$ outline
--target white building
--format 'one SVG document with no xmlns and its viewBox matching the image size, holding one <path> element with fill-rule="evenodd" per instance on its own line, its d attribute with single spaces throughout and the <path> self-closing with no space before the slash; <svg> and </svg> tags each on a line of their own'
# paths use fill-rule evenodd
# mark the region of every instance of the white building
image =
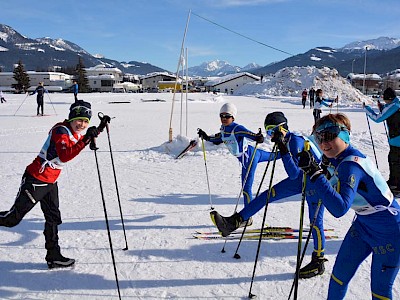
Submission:
<svg viewBox="0 0 400 300">
<path fill-rule="evenodd" d="M 206 90 L 213 92 L 222 92 L 228 94 L 233 94 L 235 90 L 244 85 L 248 83 L 261 80 L 259 77 L 247 72 L 243 72 L 241 73 L 237 73 L 228 75 L 215 79 L 209 81 L 205 83 Z"/>
<path fill-rule="evenodd" d="M 112 68 L 107 67 L 104 65 L 98 65 L 94 67 L 85 68 L 91 91 L 96 92 L 112 92 L 114 85 L 122 82 L 122 71 L 119 69 L 114 67 Z"/>
<path fill-rule="evenodd" d="M 46 89 L 53 92 L 60 91 L 64 89 L 68 89 L 72 84 L 72 79 L 70 75 L 58 72 L 43 72 L 27 71 L 30 81 L 30 85 L 31 87 L 27 90 L 32 91 L 38 86 L 39 82 L 43 82 Z M 0 72 L 0 89 L 3 91 L 15 91 L 11 86 L 17 83 L 13 77 L 15 73 L 11 72 Z"/>
<path fill-rule="evenodd" d="M 166 83 L 175 83 L 176 79 L 176 76 L 165 72 L 155 72 L 146 75 L 142 77 L 142 87 L 144 92 L 155 92 L 159 90 L 160 88 L 160 84 L 161 82 L 164 86 Z"/>
</svg>

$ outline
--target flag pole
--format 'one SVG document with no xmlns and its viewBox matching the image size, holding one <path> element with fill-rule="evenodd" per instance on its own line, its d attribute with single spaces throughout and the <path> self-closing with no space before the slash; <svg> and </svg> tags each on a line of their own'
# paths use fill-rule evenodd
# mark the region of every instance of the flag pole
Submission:
<svg viewBox="0 0 400 300">
<path fill-rule="evenodd" d="M 183 54 L 184 49 L 184 45 L 188 27 L 189 22 L 191 13 L 191 11 L 190 9 L 188 15 L 182 42 L 181 49 L 177 68 L 175 84 L 173 94 L 171 111 L 169 127 L 169 142 L 172 142 L 172 137 L 173 133 L 172 126 L 172 122 L 174 107 L 175 98 L 176 94 L 177 84 L 179 76 L 179 70 L 182 63 L 182 61 L 184 53 Z"/>
</svg>

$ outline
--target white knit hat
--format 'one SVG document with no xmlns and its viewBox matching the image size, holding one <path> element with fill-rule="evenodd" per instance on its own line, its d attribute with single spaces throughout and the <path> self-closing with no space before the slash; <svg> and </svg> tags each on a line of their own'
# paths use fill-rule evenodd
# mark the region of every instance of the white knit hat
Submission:
<svg viewBox="0 0 400 300">
<path fill-rule="evenodd" d="M 221 113 L 228 113 L 234 117 L 232 118 L 236 118 L 237 113 L 237 109 L 235 105 L 231 103 L 226 103 L 221 107 L 220 112 Z"/>
</svg>

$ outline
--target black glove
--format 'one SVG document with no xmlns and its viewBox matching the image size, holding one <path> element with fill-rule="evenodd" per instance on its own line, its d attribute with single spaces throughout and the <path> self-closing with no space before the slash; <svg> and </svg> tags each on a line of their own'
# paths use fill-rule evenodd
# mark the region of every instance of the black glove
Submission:
<svg viewBox="0 0 400 300">
<path fill-rule="evenodd" d="M 202 129 L 198 129 L 198 136 L 203 139 L 207 141 L 211 140 L 210 139 L 210 138 Z"/>
<path fill-rule="evenodd" d="M 301 168 L 310 178 L 311 182 L 314 182 L 319 176 L 323 174 L 323 172 L 321 168 L 316 161 L 314 157 L 310 151 L 303 150 L 302 152 L 301 152 L 297 155 L 299 159 L 298 164 L 299 168 Z"/>
<path fill-rule="evenodd" d="M 255 137 L 256 137 L 255 142 L 256 140 L 256 143 L 260 144 L 264 142 L 264 136 L 260 133 L 262 132 L 258 133 L 257 133 Z"/>
<path fill-rule="evenodd" d="M 101 120 L 99 126 L 97 127 L 99 134 L 101 131 L 102 133 L 104 129 L 111 120 L 110 116 L 106 115 L 104 115 L 99 119 Z"/>
<path fill-rule="evenodd" d="M 326 156 L 324 154 L 322 157 L 321 163 L 320 165 L 323 173 L 328 180 L 332 177 L 330 172 L 329 171 L 330 162 Z"/>
<path fill-rule="evenodd" d="M 282 155 L 287 154 L 289 151 L 286 144 L 284 137 L 284 134 L 278 129 L 276 130 L 275 130 L 271 139 L 272 142 L 276 143 L 277 146 Z"/>
<path fill-rule="evenodd" d="M 98 137 L 98 129 L 94 126 L 88 128 L 85 135 L 82 140 L 85 144 L 89 144 L 94 138 Z"/>
<path fill-rule="evenodd" d="M 378 107 L 380 112 L 382 112 L 384 106 L 378 99 Z"/>
</svg>

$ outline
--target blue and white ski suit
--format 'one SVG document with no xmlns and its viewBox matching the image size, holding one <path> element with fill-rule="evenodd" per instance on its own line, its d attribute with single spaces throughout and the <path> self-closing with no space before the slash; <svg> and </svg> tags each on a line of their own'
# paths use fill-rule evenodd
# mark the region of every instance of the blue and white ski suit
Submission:
<svg viewBox="0 0 400 300">
<path fill-rule="evenodd" d="M 400 188 L 400 100 L 396 97 L 393 101 L 387 104 L 383 105 L 381 112 L 378 114 L 369 106 L 365 106 L 364 110 L 366 111 L 367 116 L 377 123 L 381 122 L 386 121 L 388 129 L 388 140 L 390 148 L 388 156 L 389 169 L 390 173 L 389 183 Z"/>
<path fill-rule="evenodd" d="M 242 166 L 241 179 L 243 185 L 254 150 L 253 146 L 249 145 L 247 139 L 255 141 L 256 139 L 256 134 L 250 131 L 243 126 L 233 122 L 227 126 L 222 125 L 218 134 L 211 136 L 209 141 L 215 144 L 219 144 L 223 142 L 231 153 L 238 158 Z M 257 149 L 252 163 L 251 164 L 247 179 L 243 188 L 244 204 L 246 207 L 252 200 L 252 187 L 254 180 L 255 171 L 259 162 L 264 162 L 272 159 L 274 155 L 261 149 Z"/>
<path fill-rule="evenodd" d="M 289 151 L 290 152 L 281 156 L 288 178 L 281 181 L 272 187 L 269 203 L 292 196 L 302 194 L 303 176 L 303 172 L 298 166 L 298 159 L 297 154 L 303 151 L 306 138 L 289 132 L 288 131 L 285 137 Z M 310 223 L 316 218 L 315 226 L 313 227 L 312 232 L 314 247 L 314 251 L 313 255 L 318 256 L 323 256 L 325 245 L 325 238 L 323 222 L 324 208 L 323 204 L 321 204 L 321 196 L 316 195 L 313 185 L 311 185 L 310 181 L 307 177 L 306 188 L 306 199 L 308 206 Z M 238 213 L 242 216 L 244 220 L 248 219 L 266 205 L 269 190 L 266 190 L 257 197 L 247 206 Z M 311 142 L 311 151 L 313 155 L 318 162 L 320 161 L 321 154 L 318 148 Z M 317 215 L 315 215 L 318 207 L 319 207 Z"/>
<path fill-rule="evenodd" d="M 400 208 L 384 179 L 371 160 L 358 150 L 349 145 L 347 149 L 340 154 L 338 158 L 328 159 L 334 169 L 332 178 L 328 181 L 325 176 L 318 177 L 313 185 L 317 195 L 322 198 L 323 203 L 332 215 L 338 218 L 342 216 L 352 207 L 356 213 L 356 218 L 346 235 L 338 253 L 331 277 L 329 286 L 328 299 L 333 300 L 343 299 L 346 293 L 348 285 L 360 264 L 372 253 L 371 280 L 372 299 L 392 299 L 392 285 L 399 270 L 400 262 Z"/>
</svg>

